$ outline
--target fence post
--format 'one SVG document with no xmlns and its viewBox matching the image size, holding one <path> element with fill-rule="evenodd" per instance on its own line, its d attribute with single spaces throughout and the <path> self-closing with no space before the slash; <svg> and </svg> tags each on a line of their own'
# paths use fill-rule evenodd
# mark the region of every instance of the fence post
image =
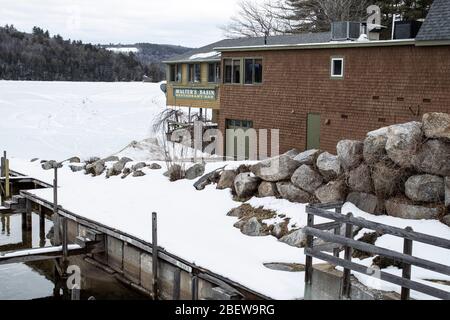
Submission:
<svg viewBox="0 0 450 320">
<path fill-rule="evenodd" d="M 340 252 L 340 248 L 339 246 L 333 249 L 333 253 L 334 257 L 335 257 L 339 258 Z M 342 224 L 338 224 L 340 225 L 334 229 L 334 234 L 337 235 L 341 235 L 341 232 Z M 342 214 L 342 207 L 338 207 L 337 209 L 336 207 L 336 213 Z"/>
<path fill-rule="evenodd" d="M 158 253 L 157 232 L 157 213 L 153 211 L 152 216 L 152 264 L 153 286 L 153 296 L 154 300 L 158 300 Z"/>
<path fill-rule="evenodd" d="M 9 200 L 10 198 L 10 175 L 9 160 L 5 158 L 5 199 Z"/>
<path fill-rule="evenodd" d="M 58 246 L 61 245 L 61 227 L 60 220 L 58 214 L 58 194 L 57 190 L 58 186 L 58 178 L 57 169 L 55 166 L 54 170 L 53 191 L 53 211 L 54 233 L 54 245 Z"/>
<path fill-rule="evenodd" d="M 4 177 L 5 175 L 5 163 L 6 157 L 7 155 L 5 150 L 3 153 L 3 157 L 1 159 L 1 164 L 0 177 Z"/>
<path fill-rule="evenodd" d="M 181 271 L 178 267 L 175 271 L 174 275 L 174 279 L 173 296 L 173 300 L 176 301 L 180 300 L 180 294 L 181 276 Z"/>
<path fill-rule="evenodd" d="M 194 275 L 191 279 L 191 285 L 192 299 L 193 301 L 197 301 L 198 299 L 198 276 Z"/>
<path fill-rule="evenodd" d="M 313 260 L 312 256 L 308 255 L 306 256 L 305 271 L 305 284 L 310 285 L 312 281 L 313 264 Z M 313 236 L 308 234 L 306 240 L 306 248 L 310 250 L 313 249 L 313 240 L 314 240 Z M 314 225 L 314 215 L 309 213 L 308 212 L 307 225 L 308 227 L 312 228 Z"/>
<path fill-rule="evenodd" d="M 351 297 L 350 296 L 351 284 L 351 271 L 352 270 L 344 268 L 343 281 L 343 296 L 347 298 Z M 348 221 L 345 225 L 345 236 L 348 238 L 353 238 L 353 226 Z M 350 262 L 352 258 L 352 248 L 348 246 L 345 246 L 345 260 Z M 347 214 L 347 218 L 351 218 L 353 217 L 352 213 Z"/>
<path fill-rule="evenodd" d="M 413 241 L 405 238 L 404 241 L 404 246 L 403 253 L 406 255 L 412 255 L 413 245 Z M 404 263 L 403 267 L 402 278 L 410 280 L 411 278 L 411 265 L 409 264 Z M 409 300 L 410 298 L 410 290 L 411 289 L 402 287 L 401 294 L 401 300 Z M 413 232 L 413 230 L 410 226 L 405 229 L 408 232 Z"/>
</svg>

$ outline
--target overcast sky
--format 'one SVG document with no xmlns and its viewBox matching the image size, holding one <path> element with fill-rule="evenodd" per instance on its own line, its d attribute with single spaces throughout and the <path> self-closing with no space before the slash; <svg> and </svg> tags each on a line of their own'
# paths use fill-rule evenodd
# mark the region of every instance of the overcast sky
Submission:
<svg viewBox="0 0 450 320">
<path fill-rule="evenodd" d="M 30 32 L 34 25 L 49 30 L 51 34 L 60 34 L 65 38 L 86 42 L 106 44 L 111 43 L 130 43 L 143 42 L 176 44 L 193 47 L 199 47 L 214 42 L 223 38 L 223 33 L 218 27 L 227 23 L 230 17 L 238 11 L 238 0 L 0 0 L 0 25 L 14 24 L 18 30 Z"/>
</svg>

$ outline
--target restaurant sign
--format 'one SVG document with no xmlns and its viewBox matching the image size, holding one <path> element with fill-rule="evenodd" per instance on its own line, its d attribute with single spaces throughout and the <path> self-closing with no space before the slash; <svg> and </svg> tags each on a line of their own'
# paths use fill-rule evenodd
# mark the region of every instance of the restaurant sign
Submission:
<svg viewBox="0 0 450 320">
<path fill-rule="evenodd" d="M 209 100 L 216 100 L 216 89 L 194 88 L 174 88 L 174 98 L 188 99 Z"/>
</svg>

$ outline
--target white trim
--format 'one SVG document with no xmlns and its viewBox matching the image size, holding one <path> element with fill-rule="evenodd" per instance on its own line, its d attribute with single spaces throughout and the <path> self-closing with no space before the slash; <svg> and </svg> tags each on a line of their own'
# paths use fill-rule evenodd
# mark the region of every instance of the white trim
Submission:
<svg viewBox="0 0 450 320">
<path fill-rule="evenodd" d="M 329 75 L 333 78 L 343 78 L 344 76 L 344 58 L 342 57 L 332 57 L 331 60 L 331 69 L 330 71 L 331 75 Z M 335 68 L 334 62 L 336 61 L 340 61 L 342 62 L 341 69 L 341 74 L 337 75 L 338 74 L 334 74 Z"/>
</svg>

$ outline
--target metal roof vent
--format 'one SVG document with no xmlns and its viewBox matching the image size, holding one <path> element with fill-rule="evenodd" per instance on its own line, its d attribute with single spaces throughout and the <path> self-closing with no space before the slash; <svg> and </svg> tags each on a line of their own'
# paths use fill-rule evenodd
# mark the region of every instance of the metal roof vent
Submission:
<svg viewBox="0 0 450 320">
<path fill-rule="evenodd" d="M 342 21 L 344 22 L 332 22 L 331 27 L 332 41 L 336 41 L 357 40 L 363 32 L 362 31 L 362 26 L 360 22 Z"/>
</svg>

